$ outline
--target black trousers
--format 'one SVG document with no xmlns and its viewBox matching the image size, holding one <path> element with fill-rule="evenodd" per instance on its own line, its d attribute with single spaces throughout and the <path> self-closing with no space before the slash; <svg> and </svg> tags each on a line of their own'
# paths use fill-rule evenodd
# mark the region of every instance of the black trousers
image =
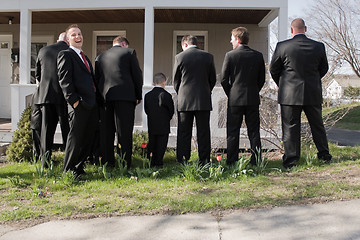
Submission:
<svg viewBox="0 0 360 240">
<path fill-rule="evenodd" d="M 39 160 L 41 155 L 41 128 L 42 120 L 41 105 L 33 104 L 31 108 L 32 108 L 32 110 L 30 120 L 30 126 L 32 130 L 33 150 L 33 155 L 35 156 L 36 160 Z"/>
<path fill-rule="evenodd" d="M 248 137 L 250 142 L 250 146 L 252 153 L 250 162 L 252 165 L 256 165 L 256 159 L 257 155 L 261 150 L 260 129 L 259 106 L 255 105 L 256 106 L 246 106 L 232 107 L 228 107 L 227 112 L 227 163 L 232 164 L 238 161 L 239 149 L 239 144 L 240 130 L 243 120 L 243 116 L 245 116 L 245 121 L 247 128 Z"/>
<path fill-rule="evenodd" d="M 105 158 L 103 157 L 104 155 L 104 150 L 106 145 L 105 143 L 106 139 L 105 116 L 105 107 L 99 105 L 98 110 L 98 118 L 99 120 L 98 125 L 95 131 L 95 136 L 94 141 L 92 145 L 90 155 L 88 159 L 91 163 L 96 163 L 101 161 L 101 165 L 102 164 L 106 163 L 104 162 Z"/>
<path fill-rule="evenodd" d="M 327 155 L 331 155 L 329 153 L 328 143 L 325 129 L 322 118 L 322 109 L 321 105 L 294 106 L 292 105 L 281 105 L 281 109 L 282 129 L 284 149 L 285 153 L 283 157 L 283 166 L 289 166 L 293 165 L 300 159 L 301 143 L 301 114 L 302 110 L 303 110 L 308 120 L 311 130 L 313 139 L 318 151 L 318 155 L 319 157 Z"/>
<path fill-rule="evenodd" d="M 54 136 L 58 122 L 60 123 L 61 131 L 62 135 L 63 145 L 66 146 L 67 138 L 69 131 L 69 123 L 67 109 L 67 104 L 42 104 L 41 107 L 42 116 L 41 135 L 41 155 L 46 154 L 44 153 L 49 152 L 49 159 L 51 156 Z"/>
<path fill-rule="evenodd" d="M 78 106 L 74 109 L 68 104 L 70 130 L 67 139 L 64 161 L 64 172 L 69 171 L 82 172 L 84 163 L 90 153 L 92 144 L 94 140 L 95 132 L 98 122 L 98 108 L 96 105 L 92 108 L 86 107 L 80 102 Z"/>
<path fill-rule="evenodd" d="M 167 146 L 169 134 L 160 134 L 162 135 L 153 134 L 149 133 L 149 141 L 147 146 L 148 154 L 148 158 L 150 159 L 152 167 L 153 166 L 162 166 L 163 164 L 163 159 Z"/>
<path fill-rule="evenodd" d="M 182 163 L 188 161 L 190 157 L 191 151 L 191 144 L 192 132 L 194 117 L 196 121 L 197 139 L 198 147 L 198 151 L 200 163 L 207 163 L 210 159 L 211 144 L 210 135 L 210 111 L 183 111 L 178 113 L 178 118 L 177 141 L 177 158 L 178 162 Z"/>
<path fill-rule="evenodd" d="M 136 105 L 135 102 L 119 101 L 114 101 L 110 102 L 107 102 L 105 108 L 105 129 L 106 133 L 105 135 L 106 141 L 105 148 L 103 152 L 105 160 L 110 166 L 115 166 L 114 151 L 114 145 L 115 131 L 117 138 L 117 153 L 121 156 L 123 156 L 127 163 L 128 168 L 131 168 L 132 156 L 133 130 L 134 126 L 135 114 L 135 109 Z"/>
</svg>

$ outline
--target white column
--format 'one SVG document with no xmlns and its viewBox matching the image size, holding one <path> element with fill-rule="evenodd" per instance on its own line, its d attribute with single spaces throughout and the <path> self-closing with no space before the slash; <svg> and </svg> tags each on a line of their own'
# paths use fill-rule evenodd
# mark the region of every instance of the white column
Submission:
<svg viewBox="0 0 360 240">
<path fill-rule="evenodd" d="M 34 91 L 37 85 L 33 84 L 30 84 L 30 72 L 31 68 L 30 64 L 31 48 L 31 28 L 32 20 L 31 11 L 26 8 L 20 10 L 20 41 L 19 45 L 20 55 L 19 62 L 20 66 L 19 73 L 19 84 L 11 84 L 11 113 L 12 131 L 15 131 L 20 118 L 22 113 L 26 107 L 26 105 L 30 100 L 30 96 Z"/>
<path fill-rule="evenodd" d="M 20 18 L 20 41 L 19 48 L 20 52 L 19 73 L 20 79 L 19 83 L 22 84 L 29 84 L 30 82 L 30 77 L 31 63 L 30 59 L 31 53 L 31 33 L 32 15 L 30 10 L 26 9 L 21 9 Z"/>
<path fill-rule="evenodd" d="M 148 5 L 145 9 L 144 35 L 144 83 L 143 94 L 144 94 L 149 90 L 152 85 L 153 76 L 154 54 L 154 9 L 153 5 Z M 147 117 L 144 111 L 142 111 L 142 125 L 144 130 L 147 129 Z"/>
<path fill-rule="evenodd" d="M 152 84 L 153 74 L 153 70 L 154 48 L 154 10 L 153 6 L 147 6 L 145 9 L 144 38 L 144 85 L 149 86 L 153 85 Z"/>
<path fill-rule="evenodd" d="M 285 6 L 280 7 L 279 11 L 278 24 L 278 37 L 279 41 L 282 41 L 288 38 L 288 31 L 289 33 L 290 29 L 288 29 L 288 10 L 287 1 L 284 2 L 286 2 Z"/>
</svg>

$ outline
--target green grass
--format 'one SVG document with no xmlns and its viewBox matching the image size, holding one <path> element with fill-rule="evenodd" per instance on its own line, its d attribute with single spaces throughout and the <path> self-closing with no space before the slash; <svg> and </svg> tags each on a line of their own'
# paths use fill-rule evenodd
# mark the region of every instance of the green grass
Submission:
<svg viewBox="0 0 360 240">
<path fill-rule="evenodd" d="M 151 172 L 159 172 L 156 176 L 143 172 L 141 177 L 135 177 L 128 174 L 118 177 L 116 170 L 109 171 L 109 178 L 105 178 L 103 171 L 100 166 L 86 165 L 86 174 L 80 181 L 76 181 L 70 173 L 62 175 L 60 166 L 55 167 L 55 174 L 51 177 L 46 175 L 39 177 L 36 172 L 34 164 L 26 163 L 9 163 L 0 168 L 0 222 L 33 219 L 43 219 L 106 216 L 112 216 L 124 214 L 180 214 L 185 213 L 244 208 L 254 208 L 292 204 L 356 198 L 360 197 L 360 147 L 349 147 L 343 148 L 331 144 L 331 152 L 334 157 L 333 163 L 326 165 L 317 161 L 308 161 L 307 157 L 316 153 L 313 148 L 304 146 L 300 165 L 289 171 L 282 169 L 280 159 L 270 160 L 265 168 L 260 170 L 255 168 L 247 167 L 240 172 L 235 169 L 224 166 L 224 170 L 221 176 L 216 178 L 210 178 L 208 172 L 200 173 L 202 177 L 192 179 L 185 176 L 181 166 L 175 162 L 174 152 L 168 153 L 165 158 L 165 167 L 161 169 L 147 169 Z M 47 197 L 39 197 L 40 190 L 47 193 Z"/>
<path fill-rule="evenodd" d="M 333 107 L 326 107 L 322 109 L 322 114 L 325 115 L 331 114 L 347 108 L 351 108 L 358 107 L 359 105 L 359 103 L 351 103 L 349 104 L 344 104 Z"/>
<path fill-rule="evenodd" d="M 357 107 L 352 108 L 343 118 L 336 123 L 335 127 L 345 129 L 356 130 L 360 130 L 360 106 L 355 106 Z"/>
<path fill-rule="evenodd" d="M 324 124 L 326 125 L 333 126 L 333 125 L 338 128 L 354 130 L 360 130 L 360 104 L 358 103 L 353 103 L 349 104 L 344 104 L 339 106 L 333 107 L 323 108 L 322 115 L 323 113 Z M 307 121 L 306 117 L 305 119 L 305 115 L 303 112 L 302 117 L 303 121 Z"/>
</svg>

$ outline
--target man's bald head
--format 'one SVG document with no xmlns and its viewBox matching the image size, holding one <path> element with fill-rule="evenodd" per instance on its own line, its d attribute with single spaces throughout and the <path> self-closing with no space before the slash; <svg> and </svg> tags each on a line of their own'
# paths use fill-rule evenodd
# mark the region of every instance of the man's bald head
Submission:
<svg viewBox="0 0 360 240">
<path fill-rule="evenodd" d="M 292 36 L 293 36 L 299 33 L 305 33 L 307 29 L 306 24 L 305 26 L 305 21 L 301 18 L 298 18 L 294 19 L 291 23 L 291 32 Z"/>
</svg>

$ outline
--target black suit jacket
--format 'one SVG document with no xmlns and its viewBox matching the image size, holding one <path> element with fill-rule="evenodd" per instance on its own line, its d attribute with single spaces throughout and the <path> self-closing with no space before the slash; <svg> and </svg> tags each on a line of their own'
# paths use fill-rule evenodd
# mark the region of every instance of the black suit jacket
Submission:
<svg viewBox="0 0 360 240">
<path fill-rule="evenodd" d="M 259 93 L 265 82 L 265 65 L 262 53 L 256 51 L 245 45 L 240 45 L 239 47 L 225 54 L 225 56 L 222 69 L 221 84 L 228 98 L 229 106 L 235 106 L 258 105 L 260 104 L 260 100 Z"/>
<path fill-rule="evenodd" d="M 151 91 L 145 94 L 144 106 L 145 112 L 148 116 L 148 132 L 151 134 L 166 134 L 170 133 L 170 121 L 174 113 L 174 103 L 171 94 L 164 89 L 160 87 L 154 87 Z"/>
<path fill-rule="evenodd" d="M 324 44 L 310 39 L 303 34 L 296 35 L 291 39 L 280 42 L 277 45 L 270 64 L 270 72 L 273 79 L 279 88 L 278 93 L 278 100 L 279 104 L 288 105 L 318 105 L 322 103 L 322 89 L 321 78 L 325 75 L 328 70 L 328 63 Z"/>
<path fill-rule="evenodd" d="M 142 99 L 142 89 L 143 81 L 142 72 L 139 65 L 135 50 L 130 48 L 123 48 L 119 46 L 114 46 L 100 55 L 99 55 L 95 61 L 95 68 L 96 80 L 103 98 L 107 101 L 130 101 L 135 102 Z"/>
<path fill-rule="evenodd" d="M 173 71 L 174 88 L 178 95 L 177 104 L 177 111 L 211 111 L 212 109 L 211 92 L 216 82 L 216 73 L 213 59 L 213 55 L 204 51 L 196 47 L 190 48 L 176 55 Z"/>
<path fill-rule="evenodd" d="M 41 48 L 38 55 L 35 68 L 35 77 L 39 82 L 39 88 L 38 97 L 34 103 L 37 104 L 43 104 L 47 103 L 56 104 L 61 104 L 65 101 L 59 82 L 58 74 L 57 69 L 57 57 L 59 52 L 68 48 L 68 46 L 63 40 L 54 44 Z"/>
<path fill-rule="evenodd" d="M 89 72 L 83 61 L 73 49 L 69 48 L 69 49 L 61 51 L 58 56 L 58 73 L 59 77 L 60 85 L 63 91 L 65 99 L 72 107 L 75 102 L 80 100 L 84 107 L 93 107 L 96 103 L 96 94 L 94 90 L 94 78 L 92 65 L 89 59 L 86 57 L 87 61 L 88 61 L 91 72 Z"/>
</svg>

